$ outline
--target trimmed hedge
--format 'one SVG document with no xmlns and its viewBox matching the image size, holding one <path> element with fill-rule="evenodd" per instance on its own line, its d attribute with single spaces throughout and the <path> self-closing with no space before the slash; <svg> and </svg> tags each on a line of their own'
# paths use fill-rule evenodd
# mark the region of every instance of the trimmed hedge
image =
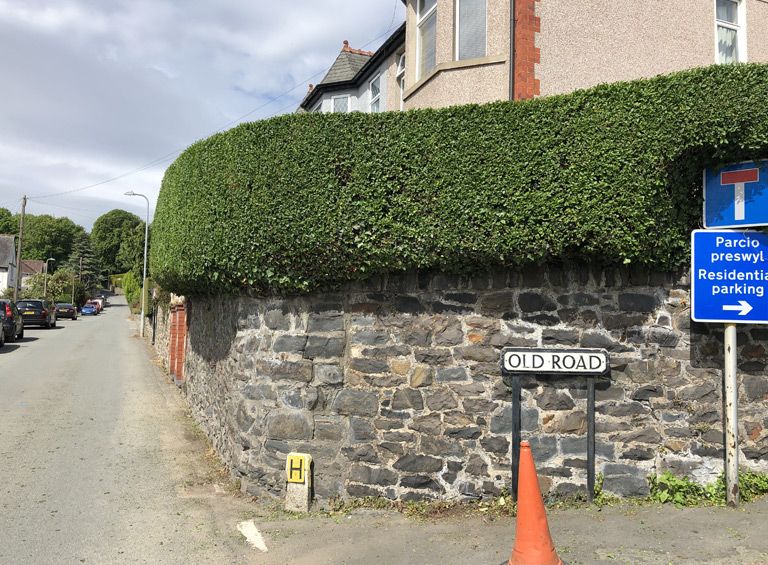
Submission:
<svg viewBox="0 0 768 565">
<path fill-rule="evenodd" d="M 701 169 L 708 165 L 765 156 L 768 140 L 768 65 L 711 66 L 647 80 L 606 85 L 568 95 L 525 101 L 379 114 L 296 114 L 243 125 L 193 144 L 166 170 L 153 227 L 152 270 L 161 286 L 180 294 L 211 293 L 246 288 L 287 292 L 304 291 L 382 272 L 422 267 L 455 271 L 556 260 L 589 260 L 605 264 L 642 263 L 661 269 L 677 267 L 687 260 L 689 231 L 698 225 L 701 212 Z"/>
</svg>

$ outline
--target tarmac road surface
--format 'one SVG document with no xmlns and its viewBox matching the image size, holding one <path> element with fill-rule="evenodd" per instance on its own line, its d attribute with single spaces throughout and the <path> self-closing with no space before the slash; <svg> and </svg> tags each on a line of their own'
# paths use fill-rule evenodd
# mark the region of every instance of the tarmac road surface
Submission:
<svg viewBox="0 0 768 565">
<path fill-rule="evenodd" d="M 180 395 L 150 360 L 146 347 L 137 337 L 123 298 L 116 296 L 102 314 L 94 317 L 79 317 L 77 321 L 59 320 L 56 329 L 26 328 L 24 340 L 0 349 L 0 564 L 92 563 L 255 563 L 253 553 L 233 525 L 244 502 L 213 488 L 211 461 L 205 458 L 205 446 L 185 416 Z"/>
</svg>

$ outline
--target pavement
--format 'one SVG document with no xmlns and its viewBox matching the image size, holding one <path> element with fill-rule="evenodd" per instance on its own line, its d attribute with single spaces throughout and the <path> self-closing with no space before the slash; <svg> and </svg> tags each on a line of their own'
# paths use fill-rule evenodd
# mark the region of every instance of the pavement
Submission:
<svg viewBox="0 0 768 565">
<path fill-rule="evenodd" d="M 136 327 L 121 296 L 100 316 L 60 321 L 57 330 L 29 328 L 23 341 L 0 349 L 0 564 L 158 563 L 267 564 L 499 564 L 508 560 L 514 540 L 514 519 L 477 513 L 426 519 L 406 516 L 397 512 L 365 509 L 333 514 L 317 512 L 301 517 L 281 512 L 274 500 L 253 500 L 240 494 L 191 420 L 184 399 L 152 357 L 151 350 L 136 336 Z M 721 508 L 678 509 L 672 506 L 628 504 L 600 509 L 593 507 L 548 510 L 549 524 L 559 556 L 568 564 L 610 563 L 665 564 L 673 563 L 768 564 L 768 498 L 735 509 Z M 237 527 L 257 537 L 252 547 Z"/>
</svg>

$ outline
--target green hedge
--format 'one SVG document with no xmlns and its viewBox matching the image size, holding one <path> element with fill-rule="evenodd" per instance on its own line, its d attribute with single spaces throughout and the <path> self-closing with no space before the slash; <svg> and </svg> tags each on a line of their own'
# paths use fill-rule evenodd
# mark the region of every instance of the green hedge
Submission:
<svg viewBox="0 0 768 565">
<path fill-rule="evenodd" d="M 608 264 L 641 263 L 669 269 L 685 262 L 690 230 L 698 225 L 701 212 L 701 169 L 706 165 L 764 156 L 768 138 L 768 65 L 713 66 L 647 80 L 607 85 L 571 94 L 522 102 L 461 106 L 438 110 L 344 115 L 296 114 L 243 125 L 194 144 L 167 169 L 153 226 L 152 270 L 161 286 L 185 294 L 230 291 L 246 287 L 258 290 L 301 291 L 382 272 L 416 268 L 436 268 L 453 271 L 554 260 L 591 260 Z"/>
</svg>

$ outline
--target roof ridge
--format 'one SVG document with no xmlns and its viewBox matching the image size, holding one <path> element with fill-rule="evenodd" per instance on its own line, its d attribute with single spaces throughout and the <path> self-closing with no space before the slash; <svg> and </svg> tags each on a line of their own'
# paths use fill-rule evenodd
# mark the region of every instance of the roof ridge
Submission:
<svg viewBox="0 0 768 565">
<path fill-rule="evenodd" d="M 342 52 L 349 52 L 355 54 L 368 56 L 370 57 L 374 55 L 374 52 L 364 50 L 360 49 L 350 48 L 348 40 L 344 40 L 343 43 Z"/>
</svg>

